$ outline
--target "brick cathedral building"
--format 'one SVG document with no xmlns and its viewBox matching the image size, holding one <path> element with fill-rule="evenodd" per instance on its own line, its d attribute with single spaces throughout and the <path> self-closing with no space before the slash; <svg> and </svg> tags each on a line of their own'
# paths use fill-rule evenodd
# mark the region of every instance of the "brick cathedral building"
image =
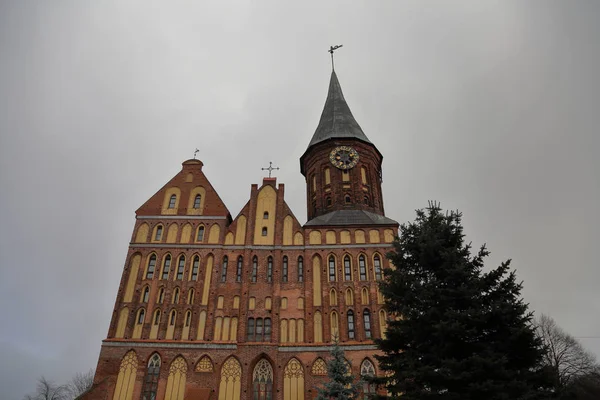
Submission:
<svg viewBox="0 0 600 400">
<path fill-rule="evenodd" d="M 202 161 L 194 159 L 185 161 L 181 170 L 136 211 L 136 220 L 107 337 L 102 344 L 93 387 L 82 398 L 125 400 L 136 399 L 295 400 L 316 398 L 318 387 L 326 380 L 326 363 L 332 339 L 338 337 L 354 376 L 379 373 L 373 354 L 377 351 L 372 340 L 384 334 L 387 317 L 377 285 L 387 261 L 385 256 L 398 229 L 398 223 L 384 215 L 381 182 L 382 155 L 356 122 L 344 98 L 336 74 L 332 72 L 327 98 L 318 126 L 300 161 L 300 170 L 306 179 L 307 222 L 302 226 L 286 203 L 284 185 L 276 183 L 276 178 L 265 178 L 260 186 L 253 184 L 248 202 L 234 219 L 202 170 Z M 375 390 L 366 384 L 363 391 Z"/>
</svg>

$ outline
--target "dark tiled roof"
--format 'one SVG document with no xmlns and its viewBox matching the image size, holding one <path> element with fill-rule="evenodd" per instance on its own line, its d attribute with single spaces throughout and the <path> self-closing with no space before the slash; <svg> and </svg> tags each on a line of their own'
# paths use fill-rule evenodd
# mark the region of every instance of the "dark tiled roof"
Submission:
<svg viewBox="0 0 600 400">
<path fill-rule="evenodd" d="M 336 225 L 398 225 L 397 222 L 387 217 L 363 210 L 338 210 L 312 219 L 305 224 L 305 226 Z"/>
<path fill-rule="evenodd" d="M 314 145 L 323 141 L 334 138 L 353 138 L 358 139 L 367 143 L 371 143 L 353 116 L 345 100 L 338 80 L 335 71 L 332 71 L 327 99 L 317 128 L 309 144 L 309 148 Z"/>
</svg>

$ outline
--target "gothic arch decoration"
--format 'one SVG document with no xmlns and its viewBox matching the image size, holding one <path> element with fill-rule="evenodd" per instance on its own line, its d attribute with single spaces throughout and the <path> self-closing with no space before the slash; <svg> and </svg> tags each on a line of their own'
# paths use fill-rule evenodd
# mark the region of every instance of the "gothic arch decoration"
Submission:
<svg viewBox="0 0 600 400">
<path fill-rule="evenodd" d="M 271 400 L 273 396 L 272 397 L 273 385 L 273 370 L 271 364 L 267 360 L 263 358 L 256 365 L 254 369 L 252 381 L 253 383 L 253 388 L 254 400 Z"/>
<path fill-rule="evenodd" d="M 361 378 L 363 378 L 363 393 L 366 395 L 364 396 L 374 395 L 376 392 L 376 385 L 368 382 L 364 378 L 367 377 L 372 377 L 376 376 L 375 368 L 373 364 L 369 359 L 365 358 L 361 364 L 360 371 Z"/>
<path fill-rule="evenodd" d="M 142 400 L 152 400 L 156 399 L 159 377 L 160 373 L 161 361 L 160 354 L 154 353 L 149 360 L 145 376 L 143 381 L 142 394 Z"/>
<path fill-rule="evenodd" d="M 184 399 L 187 371 L 187 364 L 185 360 L 182 356 L 178 356 L 171 364 L 168 377 L 165 396 L 165 400 L 182 400 Z"/>
<path fill-rule="evenodd" d="M 113 400 L 131 400 L 132 398 L 135 382 L 136 374 L 138 366 L 138 360 L 135 351 L 132 350 L 126 353 L 121 362 L 113 396 Z"/>
<path fill-rule="evenodd" d="M 242 369 L 238 360 L 232 356 L 226 360 L 221 369 L 221 377 L 219 387 L 218 400 L 240 400 Z"/>
<path fill-rule="evenodd" d="M 206 373 L 210 373 L 214 372 L 214 367 L 212 361 L 207 355 L 202 356 L 196 365 L 195 371 L 197 372 Z"/>
<path fill-rule="evenodd" d="M 318 357 L 314 362 L 312 366 L 311 373 L 316 376 L 326 376 L 327 374 L 327 366 L 325 362 L 322 358 Z"/>
<path fill-rule="evenodd" d="M 284 370 L 284 380 L 283 384 L 284 400 L 304 400 L 304 373 L 302 365 L 296 358 L 292 358 L 287 364 Z"/>
</svg>

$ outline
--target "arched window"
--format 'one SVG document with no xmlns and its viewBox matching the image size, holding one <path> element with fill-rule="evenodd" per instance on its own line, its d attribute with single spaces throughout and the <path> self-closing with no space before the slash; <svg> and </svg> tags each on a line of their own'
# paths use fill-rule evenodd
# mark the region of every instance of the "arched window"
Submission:
<svg viewBox="0 0 600 400">
<path fill-rule="evenodd" d="M 242 367 L 237 359 L 233 357 L 229 357 L 222 366 L 221 375 L 218 394 L 219 394 L 219 399 L 224 400 L 234 400 L 240 398 L 241 387 Z"/>
<path fill-rule="evenodd" d="M 349 306 L 354 304 L 353 291 L 351 288 L 347 288 L 345 294 L 345 299 L 346 305 L 348 305 Z"/>
<path fill-rule="evenodd" d="M 257 280 L 257 275 L 258 261 L 256 256 L 253 257 L 252 265 L 251 278 L 251 282 L 256 282 Z"/>
<path fill-rule="evenodd" d="M 142 303 L 148 303 L 149 295 L 149 288 L 147 285 L 143 290 L 142 295 L 142 299 L 141 297 Z"/>
<path fill-rule="evenodd" d="M 153 323 L 155 325 L 159 325 L 161 316 L 161 311 L 157 309 L 154 314 Z"/>
<path fill-rule="evenodd" d="M 208 356 L 204 355 L 198 362 L 195 369 L 196 372 L 213 372 L 214 370 L 213 364 L 211 360 Z"/>
<path fill-rule="evenodd" d="M 329 300 L 330 306 L 334 306 L 337 305 L 337 294 L 336 290 L 332 288 L 330 291 L 330 302 Z"/>
<path fill-rule="evenodd" d="M 344 259 L 344 280 L 348 281 L 352 280 L 351 273 L 351 267 L 350 258 L 349 256 L 345 256 Z"/>
<path fill-rule="evenodd" d="M 267 219 L 269 218 L 269 214 L 266 210 L 263 214 L 263 219 Z"/>
<path fill-rule="evenodd" d="M 242 256 L 239 256 L 237 262 L 236 278 L 236 282 L 241 282 L 242 276 L 243 263 L 243 259 Z"/>
<path fill-rule="evenodd" d="M 258 342 L 262 342 L 263 340 L 263 319 L 261 318 L 257 318 L 256 321 L 256 326 L 255 333 L 256 331 L 256 336 L 255 340 Z"/>
<path fill-rule="evenodd" d="M 288 298 L 286 297 L 282 297 L 281 300 L 281 309 L 285 310 L 286 308 L 287 310 L 288 302 Z"/>
<path fill-rule="evenodd" d="M 284 369 L 283 378 L 283 392 L 290 395 L 284 397 L 287 400 L 305 400 L 304 375 L 303 365 L 296 358 L 292 358 L 288 363 Z"/>
<path fill-rule="evenodd" d="M 164 300 L 164 287 L 162 287 L 159 289 L 159 293 L 157 298 L 157 302 L 158 304 L 162 304 Z"/>
<path fill-rule="evenodd" d="M 172 194 L 170 198 L 168 208 L 171 209 L 175 208 L 176 201 L 176 197 L 177 198 L 175 194 Z"/>
<path fill-rule="evenodd" d="M 369 203 L 369 198 L 368 196 L 364 196 L 364 197 L 363 201 L 365 205 L 368 205 Z"/>
<path fill-rule="evenodd" d="M 185 320 L 185 327 L 189 327 L 191 322 L 191 318 L 192 314 L 191 311 L 188 310 L 186 313 Z"/>
<path fill-rule="evenodd" d="M 163 269 L 161 279 L 165 280 L 168 279 L 170 270 L 171 259 L 171 255 L 167 255 L 164 260 L 163 267 Z"/>
<path fill-rule="evenodd" d="M 145 377 L 143 381 L 142 396 L 142 400 L 155 400 L 157 395 L 157 390 L 159 378 L 161 362 L 160 356 L 158 354 L 154 354 L 149 361 L 148 366 Z"/>
<path fill-rule="evenodd" d="M 369 398 L 376 393 L 376 385 L 368 382 L 365 378 L 370 377 L 375 377 L 375 370 L 374 366 L 370 360 L 366 359 L 361 364 L 360 372 L 363 382 L 363 394 L 365 395 L 365 399 Z"/>
<path fill-rule="evenodd" d="M 381 280 L 382 278 L 382 274 L 380 258 L 378 255 L 375 255 L 374 259 L 374 263 L 375 277 L 377 281 Z"/>
<path fill-rule="evenodd" d="M 159 225 L 156 227 L 155 236 L 154 240 L 157 241 L 161 240 L 163 228 L 162 225 Z"/>
<path fill-rule="evenodd" d="M 205 229 L 203 225 L 200 225 L 198 228 L 196 241 L 200 242 L 204 241 L 203 240 Z"/>
<path fill-rule="evenodd" d="M 268 228 L 264 227 L 262 229 L 262 236 L 267 236 L 267 229 Z"/>
<path fill-rule="evenodd" d="M 304 274 L 303 262 L 303 258 L 304 257 L 300 256 L 298 258 L 298 266 L 297 264 L 298 272 L 298 282 L 303 282 Z"/>
<path fill-rule="evenodd" d="M 256 365 L 254 369 L 253 376 L 253 389 L 254 395 L 253 400 L 271 400 L 273 396 L 272 397 L 273 381 L 273 372 L 272 368 L 270 364 L 267 360 L 261 359 Z"/>
<path fill-rule="evenodd" d="M 267 265 L 267 282 L 272 282 L 273 266 L 273 259 L 270 255 L 268 258 Z"/>
<path fill-rule="evenodd" d="M 344 200 L 345 198 L 345 203 L 348 204 L 352 203 L 351 202 L 351 198 L 350 195 L 345 195 Z"/>
<path fill-rule="evenodd" d="M 339 320 L 338 315 L 336 311 L 332 311 L 330 314 L 330 322 L 331 336 L 331 340 L 334 341 L 339 340 Z"/>
<path fill-rule="evenodd" d="M 185 265 L 185 258 L 182 254 L 182 256 L 180 256 L 178 266 L 176 278 L 178 280 L 182 280 L 183 278 L 184 271 Z"/>
<path fill-rule="evenodd" d="M 224 255 L 223 260 L 221 276 L 221 282 L 226 282 L 227 274 L 228 257 Z"/>
<path fill-rule="evenodd" d="M 322 358 L 318 357 L 315 361 L 312 366 L 312 367 L 311 371 L 313 375 L 318 376 L 326 376 L 327 374 L 327 367 L 325 362 Z"/>
<path fill-rule="evenodd" d="M 154 254 L 153 253 L 149 259 L 146 277 L 146 279 L 151 279 L 153 278 L 156 265 L 156 255 Z"/>
<path fill-rule="evenodd" d="M 326 203 L 327 207 L 330 207 L 332 205 L 332 201 L 331 197 L 328 196 L 326 199 Z"/>
<path fill-rule="evenodd" d="M 173 304 L 178 304 L 179 300 L 180 290 L 179 288 L 175 288 L 173 296 Z"/>
<path fill-rule="evenodd" d="M 145 309 L 141 308 L 138 313 L 137 324 L 139 325 L 144 323 L 145 317 Z"/>
<path fill-rule="evenodd" d="M 266 342 L 270 342 L 271 340 L 271 329 L 272 331 L 271 319 L 269 318 L 265 318 L 264 323 L 264 341 Z"/>
<path fill-rule="evenodd" d="M 199 269 L 199 256 L 195 256 L 193 260 L 192 271 L 191 275 L 191 279 L 192 281 L 196 281 L 198 277 Z"/>
<path fill-rule="evenodd" d="M 255 337 L 255 320 L 254 318 L 250 318 L 248 319 L 247 330 L 247 341 L 250 342 L 254 341 Z"/>
<path fill-rule="evenodd" d="M 176 310 L 172 310 L 170 315 L 169 324 L 170 325 L 172 326 L 175 325 L 176 319 L 176 314 L 177 314 Z"/>
<path fill-rule="evenodd" d="M 360 280 L 363 281 L 367 280 L 367 272 L 365 259 L 364 255 L 360 255 L 359 258 L 359 270 Z"/>
<path fill-rule="evenodd" d="M 365 338 L 367 339 L 371 339 L 372 335 L 371 334 L 371 324 L 370 311 L 366 308 L 363 312 L 363 321 L 365 333 Z"/>
<path fill-rule="evenodd" d="M 189 304 L 193 304 L 195 295 L 195 292 L 193 288 L 190 288 L 188 291 L 188 299 L 187 303 Z"/>
<path fill-rule="evenodd" d="M 282 282 L 288 282 L 288 257 L 286 256 L 283 257 L 282 272 Z"/>
<path fill-rule="evenodd" d="M 355 327 L 354 314 L 352 310 L 347 311 L 347 317 L 348 337 L 350 339 L 354 339 L 355 337 Z"/>
<path fill-rule="evenodd" d="M 193 208 L 195 209 L 199 209 L 201 204 L 201 196 L 202 195 L 198 194 L 195 196 Z"/>
<path fill-rule="evenodd" d="M 335 272 L 336 267 L 335 262 L 335 258 L 332 256 L 330 256 L 329 259 L 329 281 L 335 281 L 336 279 L 336 270 Z"/>
</svg>

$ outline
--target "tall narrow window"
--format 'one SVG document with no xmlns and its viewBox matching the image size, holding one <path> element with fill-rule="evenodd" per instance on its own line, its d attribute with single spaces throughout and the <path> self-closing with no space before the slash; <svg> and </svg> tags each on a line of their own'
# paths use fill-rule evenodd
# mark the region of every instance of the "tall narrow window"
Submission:
<svg viewBox="0 0 600 400">
<path fill-rule="evenodd" d="M 255 335 L 255 322 L 254 318 L 250 318 L 248 319 L 247 334 L 247 339 L 249 342 L 254 341 Z"/>
<path fill-rule="evenodd" d="M 261 359 L 256 365 L 254 369 L 253 376 L 253 394 L 254 392 L 253 400 L 270 400 L 274 397 L 272 396 L 273 382 L 273 373 L 272 368 L 270 364 L 266 359 Z"/>
<path fill-rule="evenodd" d="M 173 304 L 178 304 L 179 300 L 180 291 L 179 288 L 175 288 L 173 296 Z"/>
<path fill-rule="evenodd" d="M 349 256 L 345 256 L 344 259 L 344 280 L 348 281 L 352 280 L 351 273 L 351 267 L 350 258 Z"/>
<path fill-rule="evenodd" d="M 242 276 L 243 263 L 243 259 L 242 256 L 239 256 L 237 261 L 236 278 L 236 282 L 241 282 Z"/>
<path fill-rule="evenodd" d="M 268 228 L 264 227 L 262 229 L 262 236 L 267 236 L 267 229 Z"/>
<path fill-rule="evenodd" d="M 329 281 L 334 281 L 336 280 L 335 267 L 335 258 L 332 256 L 330 256 L 329 259 Z"/>
<path fill-rule="evenodd" d="M 142 396 L 142 400 L 155 400 L 157 396 L 157 390 L 159 378 L 161 362 L 160 356 L 158 354 L 154 354 L 150 359 L 146 373 L 146 376 L 143 381 Z"/>
<path fill-rule="evenodd" d="M 199 194 L 195 195 L 194 204 L 193 208 L 195 209 L 199 209 L 200 208 L 201 200 L 201 195 Z"/>
<path fill-rule="evenodd" d="M 199 269 L 199 256 L 195 256 L 193 262 L 191 277 L 192 282 L 193 281 L 196 281 L 198 277 Z"/>
<path fill-rule="evenodd" d="M 145 310 L 143 309 L 141 309 L 138 314 L 138 317 L 137 324 L 142 324 L 144 323 L 145 315 Z"/>
<path fill-rule="evenodd" d="M 171 260 L 171 256 L 169 255 L 168 254 L 165 258 L 163 265 L 163 268 L 162 275 L 161 279 L 166 280 L 169 278 L 170 268 Z"/>
<path fill-rule="evenodd" d="M 190 326 L 191 318 L 191 311 L 187 311 L 186 314 L 185 322 L 185 326 L 188 327 Z"/>
<path fill-rule="evenodd" d="M 365 334 L 365 338 L 367 339 L 371 339 L 371 324 L 370 311 L 366 308 L 363 312 L 363 319 Z"/>
<path fill-rule="evenodd" d="M 348 336 L 349 339 L 354 339 L 355 337 L 355 331 L 354 314 L 352 310 L 349 310 L 347 313 Z"/>
<path fill-rule="evenodd" d="M 153 323 L 154 325 L 158 325 L 160 322 L 161 312 L 160 310 L 156 310 L 154 316 Z"/>
<path fill-rule="evenodd" d="M 364 255 L 360 255 L 359 258 L 359 270 L 360 280 L 363 281 L 367 280 L 366 264 Z"/>
<path fill-rule="evenodd" d="M 377 254 L 374 258 L 374 262 L 375 276 L 378 281 L 382 279 L 382 274 L 380 258 Z"/>
<path fill-rule="evenodd" d="M 268 257 L 267 268 L 267 282 L 272 282 L 273 266 L 273 260 L 271 256 Z"/>
<path fill-rule="evenodd" d="M 348 204 L 352 203 L 351 202 L 351 198 L 350 195 L 345 195 L 344 200 L 345 198 L 345 203 Z"/>
<path fill-rule="evenodd" d="M 264 341 L 266 342 L 270 342 L 271 340 L 271 336 L 272 328 L 271 319 L 269 318 L 265 318 L 264 321 Z"/>
<path fill-rule="evenodd" d="M 176 195 L 172 194 L 170 198 L 168 208 L 171 209 L 175 208 L 176 200 Z"/>
<path fill-rule="evenodd" d="M 263 319 L 261 318 L 257 318 L 256 321 L 256 339 L 254 339 L 258 342 L 262 342 L 263 340 Z"/>
<path fill-rule="evenodd" d="M 146 286 L 143 291 L 142 298 L 142 302 L 144 303 L 148 303 L 149 297 L 149 288 L 150 287 Z"/>
<path fill-rule="evenodd" d="M 175 325 L 176 319 L 176 314 L 177 314 L 175 310 L 172 310 L 171 313 L 169 323 L 171 326 Z"/>
<path fill-rule="evenodd" d="M 184 256 L 180 256 L 178 266 L 176 279 L 178 280 L 182 280 L 183 278 L 184 271 L 185 265 L 185 258 Z"/>
<path fill-rule="evenodd" d="M 266 210 L 263 214 L 263 219 L 267 219 L 269 218 L 269 214 Z"/>
<path fill-rule="evenodd" d="M 258 261 L 256 256 L 254 256 L 252 264 L 251 278 L 251 282 L 256 282 L 257 280 L 257 275 Z"/>
<path fill-rule="evenodd" d="M 282 272 L 282 282 L 288 282 L 288 257 L 286 256 L 283 257 Z"/>
<path fill-rule="evenodd" d="M 151 279 L 153 278 L 156 265 L 156 255 L 154 254 L 152 254 L 149 260 L 147 272 L 146 277 L 146 279 Z"/>
<path fill-rule="evenodd" d="M 164 287 L 161 287 L 159 290 L 159 294 L 157 299 L 157 303 L 160 304 L 162 304 L 164 300 Z"/>
<path fill-rule="evenodd" d="M 363 382 L 363 390 L 364 398 L 367 399 L 371 398 L 376 392 L 376 385 L 367 381 L 369 380 L 364 378 L 369 377 L 375 377 L 375 369 L 373 365 L 369 360 L 365 359 L 361 365 L 360 371 Z"/>
<path fill-rule="evenodd" d="M 199 242 L 202 242 L 203 240 L 205 228 L 201 224 L 198 229 L 197 236 L 196 240 Z"/>
<path fill-rule="evenodd" d="M 226 282 L 227 275 L 227 271 L 228 257 L 226 256 L 224 256 L 223 260 L 221 276 L 221 282 Z"/>
<path fill-rule="evenodd" d="M 155 238 L 154 240 L 157 241 L 161 240 L 163 228 L 162 225 L 158 225 L 156 229 Z"/>
<path fill-rule="evenodd" d="M 304 277 L 303 258 L 301 255 L 299 258 L 298 256 L 298 262 L 297 266 L 298 272 L 298 282 L 303 282 Z"/>
<path fill-rule="evenodd" d="M 187 303 L 189 304 L 193 304 L 195 295 L 195 292 L 193 288 L 190 288 L 188 292 L 188 299 Z"/>
</svg>

